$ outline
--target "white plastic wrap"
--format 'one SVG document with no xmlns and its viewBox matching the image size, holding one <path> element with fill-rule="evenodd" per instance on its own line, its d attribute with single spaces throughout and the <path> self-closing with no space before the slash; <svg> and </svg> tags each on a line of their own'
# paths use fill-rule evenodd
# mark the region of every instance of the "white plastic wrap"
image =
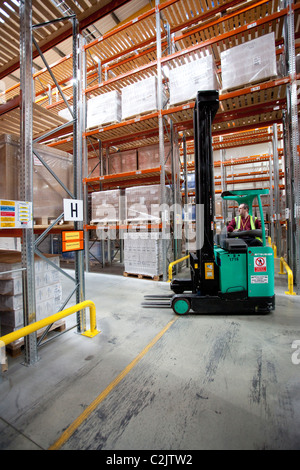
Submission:
<svg viewBox="0 0 300 470">
<path fill-rule="evenodd" d="M 66 198 L 66 192 L 39 160 L 36 156 L 34 156 L 33 173 L 33 218 L 50 218 L 54 219 L 62 213 L 63 209 L 63 199 Z M 0 197 L 4 199 L 13 200 L 21 200 L 20 193 L 20 146 L 19 139 L 15 136 L 3 134 L 0 137 Z M 34 148 L 47 164 L 65 185 L 68 189 L 73 190 L 73 159 L 71 155 L 60 150 L 50 148 L 45 145 L 35 144 Z"/>
<path fill-rule="evenodd" d="M 141 170 L 153 168 L 158 168 L 160 165 L 159 144 L 154 145 L 142 147 L 138 150 L 138 169 Z M 165 168 L 167 169 L 171 169 L 171 157 L 169 154 L 170 150 L 170 146 L 169 142 L 164 144 L 165 156 L 165 163 L 166 161 Z"/>
<path fill-rule="evenodd" d="M 71 121 L 73 118 L 73 117 L 70 112 L 68 108 L 65 108 L 58 112 L 58 114 L 59 116 L 67 120 L 67 121 Z M 70 107 L 73 112 L 73 106 L 70 106 Z"/>
<path fill-rule="evenodd" d="M 113 90 L 113 91 L 99 95 L 88 100 L 87 105 L 87 128 L 93 127 L 116 122 L 120 122 L 121 118 L 121 97 L 118 91 Z"/>
<path fill-rule="evenodd" d="M 127 223 L 136 222 L 144 222 L 159 223 L 161 220 L 161 194 L 160 185 L 144 185 L 146 186 L 141 186 L 126 188 L 125 192 L 126 202 L 126 219 Z M 169 187 L 166 187 L 166 203 L 171 204 L 171 191 Z"/>
<path fill-rule="evenodd" d="M 129 150 L 125 151 L 116 153 L 109 155 L 109 162 L 108 166 L 109 170 L 108 174 L 115 174 L 127 172 L 136 171 L 137 169 L 137 155 L 136 150 Z"/>
<path fill-rule="evenodd" d="M 162 233 L 140 232 L 138 233 L 124 233 L 124 268 L 125 272 L 133 274 L 138 274 L 150 276 L 162 275 L 163 271 L 162 244 Z"/>
<path fill-rule="evenodd" d="M 273 32 L 252 40 L 226 50 L 221 53 L 222 85 L 223 89 L 229 89 L 277 76 L 276 56 L 275 45 L 275 36 Z"/>
<path fill-rule="evenodd" d="M 153 76 L 139 81 L 126 87 L 122 88 L 122 119 L 126 119 L 135 115 L 156 110 L 158 106 L 157 99 L 157 78 Z"/>
<path fill-rule="evenodd" d="M 208 56 L 198 59 L 192 61 L 176 68 L 170 69 L 169 74 L 170 98 L 170 105 L 195 99 L 198 91 L 203 90 L 210 90 L 219 88 L 215 63 L 212 55 L 208 55 Z"/>
<path fill-rule="evenodd" d="M 91 201 L 92 207 L 92 224 L 100 223 L 104 223 L 121 222 L 123 219 L 122 203 L 121 190 L 117 189 L 118 190 L 109 190 L 96 192 L 92 193 L 92 197 Z"/>
</svg>

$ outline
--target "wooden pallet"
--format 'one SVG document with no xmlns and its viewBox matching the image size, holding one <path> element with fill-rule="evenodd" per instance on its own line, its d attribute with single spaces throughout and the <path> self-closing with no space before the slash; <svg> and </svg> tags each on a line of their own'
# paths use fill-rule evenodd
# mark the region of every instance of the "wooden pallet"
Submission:
<svg viewBox="0 0 300 470">
<path fill-rule="evenodd" d="M 192 99 L 188 99 L 180 101 L 170 104 L 168 104 L 168 109 L 170 109 L 174 108 L 178 106 L 182 106 L 187 105 L 189 107 L 194 106 L 195 104 L 196 98 Z"/>
<path fill-rule="evenodd" d="M 242 84 L 237 86 L 229 87 L 225 89 L 222 89 L 222 94 L 231 93 L 229 92 L 239 91 L 245 89 L 258 87 L 257 90 L 252 90 L 255 91 L 259 91 L 259 86 L 267 81 L 272 80 L 276 80 L 277 76 L 271 76 L 268 78 L 261 78 L 256 80 L 250 81 L 252 82 Z"/>
<path fill-rule="evenodd" d="M 6 346 L 6 352 L 9 356 L 13 357 L 17 357 L 21 355 L 24 349 L 24 338 L 21 338 L 11 343 Z M 52 325 L 49 331 L 56 331 L 60 332 L 65 330 L 66 329 L 66 325 L 64 320 L 59 320 Z M 46 328 L 42 328 L 41 330 L 38 330 L 37 334 L 37 338 L 40 338 L 44 332 Z"/>
<path fill-rule="evenodd" d="M 138 121 L 141 117 L 155 113 L 159 112 L 157 111 L 159 110 L 154 108 L 152 109 L 141 112 L 137 114 L 133 114 L 125 117 L 124 119 L 123 117 L 121 122 L 125 122 L 128 120 L 132 120 L 134 119 Z"/>
<path fill-rule="evenodd" d="M 123 276 L 126 277 L 132 277 L 140 279 L 146 279 L 151 280 L 158 281 L 162 279 L 162 275 L 155 275 L 153 276 L 149 275 L 137 274 L 133 273 L 123 272 Z"/>
</svg>

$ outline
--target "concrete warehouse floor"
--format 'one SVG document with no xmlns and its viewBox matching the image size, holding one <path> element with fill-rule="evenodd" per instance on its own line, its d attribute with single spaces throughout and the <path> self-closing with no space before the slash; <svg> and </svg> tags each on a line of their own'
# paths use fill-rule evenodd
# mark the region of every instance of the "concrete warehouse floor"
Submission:
<svg viewBox="0 0 300 470">
<path fill-rule="evenodd" d="M 293 342 L 300 339 L 300 296 L 286 296 L 287 278 L 276 280 L 276 310 L 270 314 L 261 316 L 219 315 L 200 315 L 176 316 L 171 309 L 142 309 L 141 304 L 144 294 L 169 293 L 169 284 L 107 274 L 86 273 L 86 298 L 95 301 L 97 314 L 97 326 L 102 332 L 91 339 L 78 334 L 72 329 L 39 349 L 40 360 L 34 365 L 27 367 L 22 364 L 22 357 L 14 358 L 8 357 L 8 370 L 0 377 L 0 449 L 83 449 L 132 450 L 299 449 L 300 445 L 300 365 L 291 360 L 300 356 L 292 346 Z M 63 284 L 66 292 L 72 283 L 64 279 Z M 73 316 L 67 318 L 67 326 L 75 323 Z"/>
</svg>

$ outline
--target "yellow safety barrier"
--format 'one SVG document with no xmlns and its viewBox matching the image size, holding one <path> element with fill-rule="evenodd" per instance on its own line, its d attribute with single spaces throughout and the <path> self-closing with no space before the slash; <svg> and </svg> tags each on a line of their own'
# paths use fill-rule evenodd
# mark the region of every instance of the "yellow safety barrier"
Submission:
<svg viewBox="0 0 300 470">
<path fill-rule="evenodd" d="M 277 258 L 277 248 L 274 242 L 273 244 L 270 236 L 268 236 L 268 242 L 271 247 L 272 247 L 274 254 L 274 258 Z"/>
<path fill-rule="evenodd" d="M 189 258 L 189 255 L 186 255 L 186 256 L 177 260 L 176 260 L 169 264 L 168 272 L 169 272 L 168 282 L 171 282 L 172 278 L 172 272 L 173 266 L 179 263 L 180 262 L 185 260 Z"/>
<path fill-rule="evenodd" d="M 94 337 L 101 332 L 96 329 L 96 310 L 94 302 L 90 300 L 86 300 L 73 306 L 59 312 L 36 322 L 30 324 L 18 330 L 1 337 L 0 338 L 0 345 L 7 345 L 16 340 L 28 335 L 57 321 L 63 318 L 88 307 L 90 308 L 90 330 L 85 331 L 82 335 L 90 337 Z"/>
<path fill-rule="evenodd" d="M 280 259 L 280 269 L 279 274 L 285 274 L 285 273 L 283 269 L 284 266 L 288 275 L 288 291 L 285 291 L 285 294 L 290 295 L 296 295 L 293 291 L 293 275 L 292 271 L 286 262 L 282 256 Z"/>
</svg>

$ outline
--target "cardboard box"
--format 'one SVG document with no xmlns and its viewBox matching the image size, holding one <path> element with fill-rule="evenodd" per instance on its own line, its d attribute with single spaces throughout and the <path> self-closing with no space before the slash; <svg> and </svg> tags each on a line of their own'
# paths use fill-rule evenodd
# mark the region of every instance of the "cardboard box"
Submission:
<svg viewBox="0 0 300 470">
<path fill-rule="evenodd" d="M 7 334 L 3 331 L 9 332 L 16 328 L 23 327 L 23 298 L 22 273 L 21 252 L 15 251 L 0 250 L 0 312 L 1 334 Z M 59 271 L 44 260 L 35 255 L 35 282 L 36 304 L 36 321 L 44 318 L 57 312 L 61 306 L 62 296 L 62 289 Z M 59 255 L 45 255 L 57 266 L 59 266 Z"/>
<path fill-rule="evenodd" d="M 126 273 L 139 274 L 149 276 L 154 276 L 161 275 L 163 271 L 162 242 L 162 234 L 160 233 L 138 232 L 140 233 L 128 233 L 124 234 L 124 268 Z"/>
<path fill-rule="evenodd" d="M 92 217 L 91 224 L 104 223 L 110 223 L 115 222 L 120 223 L 124 217 L 122 201 L 122 195 L 121 190 L 117 189 L 118 190 L 109 190 L 96 192 L 92 193 L 91 206 L 92 204 Z"/>
<path fill-rule="evenodd" d="M 137 169 L 137 154 L 136 150 L 129 150 L 121 152 L 114 153 L 109 155 L 108 174 L 116 174 L 134 171 L 138 170 Z"/>
<path fill-rule="evenodd" d="M 161 223 L 161 188 L 159 184 L 157 185 L 149 185 L 132 187 L 125 190 L 126 210 L 125 215 L 127 223 L 136 222 L 142 222 Z M 171 189 L 166 186 L 166 204 L 171 204 Z"/>
<path fill-rule="evenodd" d="M 141 170 L 160 167 L 159 144 L 154 144 L 156 145 L 147 146 L 139 148 L 138 153 L 138 169 Z M 171 168 L 171 158 L 170 151 L 171 147 L 169 143 L 164 143 L 165 159 L 165 168 L 169 171 Z"/>
</svg>

